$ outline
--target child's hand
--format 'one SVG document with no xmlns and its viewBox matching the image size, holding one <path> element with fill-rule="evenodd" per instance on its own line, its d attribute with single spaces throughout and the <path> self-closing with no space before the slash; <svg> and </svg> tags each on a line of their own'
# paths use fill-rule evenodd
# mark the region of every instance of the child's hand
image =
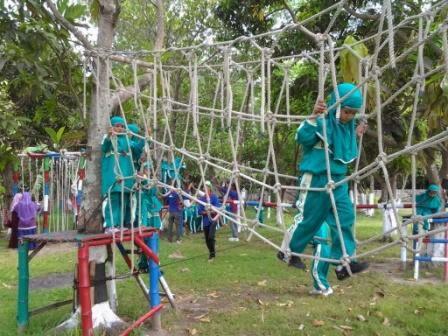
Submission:
<svg viewBox="0 0 448 336">
<path fill-rule="evenodd" d="M 111 137 L 113 135 L 115 135 L 114 127 L 110 127 L 108 132 L 108 136 Z"/>
<path fill-rule="evenodd" d="M 317 100 L 312 114 L 311 117 L 315 118 L 321 114 L 325 113 L 327 111 L 327 107 L 326 103 L 322 100 Z"/>
<path fill-rule="evenodd" d="M 358 136 L 359 137 L 364 134 L 367 130 L 368 128 L 368 124 L 364 122 L 360 122 L 356 128 L 356 133 Z"/>
</svg>

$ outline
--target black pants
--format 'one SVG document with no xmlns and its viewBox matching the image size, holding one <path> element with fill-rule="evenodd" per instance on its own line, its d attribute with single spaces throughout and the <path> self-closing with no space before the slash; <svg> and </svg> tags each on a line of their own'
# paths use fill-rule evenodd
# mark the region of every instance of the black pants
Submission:
<svg viewBox="0 0 448 336">
<path fill-rule="evenodd" d="M 209 251 L 209 256 L 211 257 L 215 257 L 216 253 L 215 248 L 215 236 L 217 223 L 216 222 L 212 222 L 209 226 L 204 226 L 204 235 L 206 244 Z"/>
</svg>

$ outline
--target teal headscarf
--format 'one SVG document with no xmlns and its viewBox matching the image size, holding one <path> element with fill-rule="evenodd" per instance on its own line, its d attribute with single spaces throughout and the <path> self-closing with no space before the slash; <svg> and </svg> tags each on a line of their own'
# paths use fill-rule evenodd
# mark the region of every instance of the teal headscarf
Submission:
<svg viewBox="0 0 448 336">
<path fill-rule="evenodd" d="M 115 116 L 110 119 L 110 121 L 112 126 L 116 126 L 114 125 L 119 124 L 125 125 L 125 122 L 123 118 L 119 116 Z"/>
<path fill-rule="evenodd" d="M 433 196 L 429 195 L 429 192 L 432 191 L 438 192 L 439 190 L 439 186 L 434 184 L 430 184 L 427 190 L 427 191 L 419 195 L 417 195 L 416 200 L 416 204 L 418 208 L 423 208 L 432 209 L 436 211 L 437 211 L 441 208 L 442 204 L 441 197 L 437 194 Z"/>
<path fill-rule="evenodd" d="M 130 123 L 132 124 L 128 124 L 128 129 L 132 132 L 136 134 L 139 134 L 140 133 L 140 129 L 138 125 L 134 123 Z"/>
<path fill-rule="evenodd" d="M 341 123 L 336 116 L 337 108 L 333 107 L 328 112 L 326 119 L 327 133 L 328 143 L 332 152 L 332 156 L 334 160 L 338 160 L 345 164 L 349 163 L 356 159 L 358 151 L 354 119 L 347 123 Z M 339 98 L 343 98 L 340 105 L 341 108 L 348 107 L 354 109 L 360 109 L 363 103 L 363 99 L 361 91 L 352 83 L 340 83 L 337 87 Z M 334 91 L 330 96 L 327 102 L 327 106 L 331 106 L 335 104 L 336 100 L 336 95 Z M 351 94 L 344 98 L 351 90 L 355 90 Z"/>
</svg>

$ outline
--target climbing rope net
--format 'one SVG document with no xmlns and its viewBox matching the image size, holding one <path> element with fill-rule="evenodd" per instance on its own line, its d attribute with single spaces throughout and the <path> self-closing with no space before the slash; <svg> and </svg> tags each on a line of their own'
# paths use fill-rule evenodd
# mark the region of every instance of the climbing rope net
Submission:
<svg viewBox="0 0 448 336">
<path fill-rule="evenodd" d="M 63 150 L 59 152 L 48 152 L 50 151 L 35 153 L 25 151 L 18 155 L 20 160 L 20 165 L 14 174 L 13 179 L 13 193 L 29 190 L 32 195 L 34 200 L 39 203 L 42 216 L 39 217 L 40 221 L 38 228 L 38 232 L 55 232 L 66 231 L 76 229 L 76 218 L 82 199 L 82 185 L 85 174 L 86 161 L 80 152 L 70 152 Z"/>
<path fill-rule="evenodd" d="M 448 140 L 448 130 L 443 131 L 417 143 L 414 130 L 425 93 L 426 80 L 437 73 L 445 76 L 440 86 L 446 93 L 448 77 L 447 18 L 439 15 L 448 8 L 448 1 L 440 1 L 418 14 L 395 23 L 390 0 L 384 0 L 376 33 L 351 45 L 340 43 L 332 32 L 333 25 L 344 10 L 345 1 L 340 1 L 321 12 L 302 21 L 287 25 L 280 29 L 255 36 L 243 36 L 231 41 L 213 43 L 209 41 L 194 46 L 154 51 L 127 52 L 98 50 L 89 53 L 86 62 L 98 63 L 99 58 L 104 59 L 109 75 L 108 89 L 111 99 L 119 99 L 124 92 L 133 95 L 133 102 L 119 102 L 121 116 L 127 121 L 125 111 L 131 109 L 139 124 L 144 126 L 144 135 L 128 131 L 126 137 L 134 136 L 145 140 L 146 160 L 153 171 L 147 179 L 151 185 L 177 192 L 189 200 L 200 203 L 248 231 L 249 238 L 255 236 L 275 248 L 281 248 L 264 233 L 270 230 L 283 233 L 292 223 L 285 222 L 285 210 L 294 206 L 284 201 L 284 193 L 310 190 L 329 194 L 344 254 L 341 260 L 325 259 L 323 260 L 347 265 L 351 258 L 365 257 L 396 245 L 405 244 L 410 251 L 415 252 L 408 240 L 421 238 L 428 233 L 409 235 L 402 229 L 412 223 L 436 216 L 446 215 L 445 211 L 429 216 L 417 216 L 415 207 L 417 156 L 422 150 L 439 145 Z M 364 105 L 357 118 L 375 122 L 378 146 L 376 158 L 364 166 L 360 160 L 363 138 L 359 139 L 359 155 L 350 174 L 340 181 L 334 183 L 329 168 L 330 155 L 328 145 L 324 142 L 328 182 L 325 188 L 304 188 L 297 185 L 297 177 L 282 170 L 277 149 L 279 138 L 293 135 L 296 127 L 308 117 L 290 105 L 291 68 L 298 63 L 314 66 L 318 75 L 317 97 L 324 100 L 325 93 L 333 92 L 339 81 L 336 64 L 344 51 L 358 58 L 357 87 L 363 92 L 364 100 L 372 102 L 368 108 Z M 334 195 L 334 189 L 351 181 L 355 188 L 362 180 L 380 171 L 385 182 L 390 199 L 394 199 L 387 166 L 403 156 L 411 156 L 411 164 L 413 216 L 393 229 L 398 231 L 400 239 L 349 257 L 344 246 Z M 272 195 L 278 226 L 262 224 L 258 219 L 261 205 L 255 213 L 240 206 L 236 216 L 225 209 L 229 194 L 225 194 L 220 207 L 211 206 L 209 201 L 201 202 L 197 193 L 190 194 L 183 190 L 179 178 L 175 178 L 171 184 L 158 179 L 164 157 L 173 162 L 180 156 L 190 172 L 195 172 L 199 178 L 198 190 L 213 176 L 220 176 L 235 184 L 240 200 L 242 200 L 242 187 L 251 184 L 258 189 L 260 205 Z M 405 95 L 415 97 L 410 113 L 407 142 L 403 149 L 393 151 L 384 144 L 383 110 L 389 105 L 400 101 Z M 274 57 L 275 47 L 286 33 L 305 34 L 313 46 L 295 55 Z M 382 76 L 406 63 L 408 67 L 411 58 L 414 63 L 414 70 L 405 83 L 395 83 L 399 89 L 393 92 L 383 92 L 381 83 Z M 442 42 L 443 60 L 430 66 L 425 64 L 424 51 L 426 44 L 436 38 Z M 396 31 L 405 26 L 413 26 L 417 34 L 409 39 L 409 47 L 403 50 L 395 44 Z M 322 33 L 314 33 L 308 27 L 324 15 L 330 15 L 331 19 L 327 28 Z M 263 160 L 251 160 L 251 141 L 257 141 L 257 148 L 263 148 Z M 362 57 L 355 49 L 360 42 L 372 46 L 373 53 Z M 133 88 L 126 87 L 120 78 L 126 71 L 133 79 Z M 336 103 L 328 108 L 339 108 L 343 97 L 337 97 Z M 359 243 L 366 244 L 378 238 L 381 234 Z M 144 87 L 138 83 L 144 77 L 149 84 Z M 397 220 L 397 208 L 392 201 L 393 214 Z M 442 227 L 429 233 L 434 234 L 445 231 Z M 296 254 L 308 258 L 318 258 L 308 254 Z M 135 170 L 132 178 L 141 178 Z M 327 126 L 323 121 L 324 138 Z"/>
</svg>

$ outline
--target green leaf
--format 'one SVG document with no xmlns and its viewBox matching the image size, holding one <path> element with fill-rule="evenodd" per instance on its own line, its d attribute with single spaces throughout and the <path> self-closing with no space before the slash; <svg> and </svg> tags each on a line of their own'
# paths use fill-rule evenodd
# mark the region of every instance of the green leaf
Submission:
<svg viewBox="0 0 448 336">
<path fill-rule="evenodd" d="M 358 41 L 354 37 L 350 35 L 344 40 L 344 45 L 350 47 L 350 49 L 347 48 L 341 51 L 340 57 L 341 71 L 344 81 L 348 82 L 359 83 L 359 67 L 360 59 L 367 57 L 369 54 L 368 50 L 364 43 L 360 43 L 356 44 Z"/>
<path fill-rule="evenodd" d="M 53 143 L 56 143 L 57 141 L 57 133 L 54 129 L 47 127 L 44 128 L 44 129 L 49 136 Z"/>
<path fill-rule="evenodd" d="M 63 134 L 65 130 L 65 126 L 64 126 L 60 128 L 57 133 L 56 136 L 57 141 L 55 142 L 58 144 L 60 144 Z"/>
</svg>

